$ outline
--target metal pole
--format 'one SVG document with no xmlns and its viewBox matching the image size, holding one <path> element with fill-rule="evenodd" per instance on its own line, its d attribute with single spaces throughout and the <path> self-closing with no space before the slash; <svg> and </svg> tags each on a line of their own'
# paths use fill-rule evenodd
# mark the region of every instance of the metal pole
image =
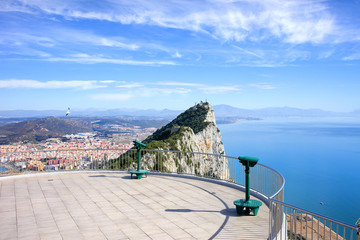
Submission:
<svg viewBox="0 0 360 240">
<path fill-rule="evenodd" d="M 139 147 L 137 150 L 138 159 L 138 163 L 137 170 L 140 171 L 140 162 L 141 154 L 141 150 Z"/>
<path fill-rule="evenodd" d="M 250 200 L 250 170 L 249 163 L 248 161 L 245 169 L 246 177 L 246 184 L 245 182 L 246 188 L 246 201 Z"/>
</svg>

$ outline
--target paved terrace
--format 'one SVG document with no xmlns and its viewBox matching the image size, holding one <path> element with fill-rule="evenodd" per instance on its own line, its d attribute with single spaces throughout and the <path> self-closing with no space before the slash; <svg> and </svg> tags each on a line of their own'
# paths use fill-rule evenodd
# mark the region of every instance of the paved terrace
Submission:
<svg viewBox="0 0 360 240">
<path fill-rule="evenodd" d="M 240 198 L 245 198 L 244 192 L 222 185 L 200 180 L 162 175 L 151 175 L 140 180 L 130 178 L 130 174 L 101 172 L 87 173 L 75 172 L 77 173 L 64 173 L 25 175 L 14 177 L 0 178 L 0 239 L 118 239 L 264 239 L 268 237 L 269 210 L 265 204 L 261 207 L 257 216 L 237 216 L 233 201 Z"/>
</svg>

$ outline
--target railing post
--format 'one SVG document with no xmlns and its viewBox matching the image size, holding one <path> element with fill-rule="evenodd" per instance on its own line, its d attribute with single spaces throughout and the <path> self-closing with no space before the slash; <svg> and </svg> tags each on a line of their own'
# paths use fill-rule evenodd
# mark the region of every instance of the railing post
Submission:
<svg viewBox="0 0 360 240">
<path fill-rule="evenodd" d="M 272 209 L 272 205 L 273 203 L 271 199 L 270 198 L 269 205 L 269 235 L 271 240 L 272 238 L 272 223 L 273 225 L 272 216 L 273 218 Z"/>
<path fill-rule="evenodd" d="M 357 224 L 357 240 L 359 240 L 360 238 L 360 217 L 355 224 L 356 226 Z"/>
</svg>

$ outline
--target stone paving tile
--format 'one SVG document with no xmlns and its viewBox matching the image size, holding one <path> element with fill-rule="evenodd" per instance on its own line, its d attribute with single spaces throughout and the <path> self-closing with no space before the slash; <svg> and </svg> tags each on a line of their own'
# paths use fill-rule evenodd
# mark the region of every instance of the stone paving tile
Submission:
<svg viewBox="0 0 360 240">
<path fill-rule="evenodd" d="M 62 239 L 62 238 L 57 228 L 43 228 L 39 229 L 39 231 L 40 239 L 50 239 L 48 240 L 56 239 L 60 239 L 58 240 Z"/>
<path fill-rule="evenodd" d="M 62 230 L 61 235 L 63 239 L 64 240 L 80 240 L 85 239 L 83 235 L 79 232 L 73 231 L 63 231 Z"/>
<path fill-rule="evenodd" d="M 16 239 L 17 239 L 17 230 L 15 229 L 4 229 L 3 231 L 2 229 L 0 236 L 0 240 Z"/>
<path fill-rule="evenodd" d="M 139 226 L 143 232 L 144 232 L 149 235 L 154 234 L 156 234 L 164 232 L 160 227 L 155 224 L 151 223 L 149 223 L 145 225 L 139 225 Z"/>
<path fill-rule="evenodd" d="M 178 227 L 183 229 L 187 228 L 191 228 L 195 226 L 194 225 L 192 222 L 185 218 L 179 218 L 172 221 L 172 222 L 178 226 Z"/>
<path fill-rule="evenodd" d="M 64 239 L 59 235 L 51 234 L 47 235 L 41 235 L 40 238 L 42 240 L 60 240 Z"/>
<path fill-rule="evenodd" d="M 185 231 L 191 235 L 193 237 L 197 239 L 208 239 L 212 236 L 210 235 L 209 234 L 209 233 L 202 229 L 197 227 L 193 227 L 195 228 L 188 228 L 183 230 Z"/>
<path fill-rule="evenodd" d="M 18 229 L 18 234 L 17 232 L 18 238 L 19 239 L 39 239 L 40 237 L 38 231 L 37 233 L 37 229 L 23 229 L 25 230 Z"/>
<path fill-rule="evenodd" d="M 157 240 L 171 240 L 175 239 L 173 238 L 166 233 L 164 232 L 160 233 L 154 234 L 149 234 L 150 239 Z"/>
<path fill-rule="evenodd" d="M 95 230 L 92 231 L 92 230 L 83 231 L 82 234 L 84 238 L 84 239 L 99 240 L 107 240 L 107 238 L 103 233 L 98 230 L 95 229 Z M 126 239 L 126 235 L 125 238 L 120 238 L 120 237 L 117 239 Z"/>
<path fill-rule="evenodd" d="M 165 229 L 165 232 L 170 236 L 175 239 L 182 239 L 180 238 L 185 239 L 183 238 L 188 239 L 194 237 L 191 235 L 183 229 L 182 229 L 175 227 L 176 228 L 171 228 Z"/>
<path fill-rule="evenodd" d="M 140 180 L 130 178 L 129 174 L 119 173 L 95 173 L 63 173 L 31 175 L 18 178 L 0 178 L 0 239 L 109 239 L 207 239 L 214 235 L 215 239 L 229 239 L 255 237 L 252 239 L 266 239 L 268 228 L 268 208 L 264 204 L 257 217 L 238 217 L 232 202 L 237 199 L 244 198 L 244 193 L 232 188 L 204 181 L 160 175 L 151 175 Z M 225 223 L 224 229 L 219 228 Z"/>
<path fill-rule="evenodd" d="M 131 239 L 132 238 L 134 238 L 138 236 L 146 234 L 141 230 L 143 229 L 139 228 L 136 224 L 133 224 L 133 226 L 128 226 L 130 227 L 125 226 L 121 226 L 122 231 L 127 237 Z"/>
<path fill-rule="evenodd" d="M 8 212 L 1 212 L 0 215 L 1 216 L 0 221 L 0 226 L 5 225 L 15 225 L 16 223 L 16 213 L 14 209 L 14 212 L 6 211 Z"/>
</svg>

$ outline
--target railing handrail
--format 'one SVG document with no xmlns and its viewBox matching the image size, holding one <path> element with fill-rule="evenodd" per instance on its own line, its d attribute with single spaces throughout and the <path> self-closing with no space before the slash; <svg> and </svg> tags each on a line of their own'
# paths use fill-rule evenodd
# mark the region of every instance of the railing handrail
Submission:
<svg viewBox="0 0 360 240">
<path fill-rule="evenodd" d="M 105 148 L 107 149 L 101 148 L 76 148 L 74 149 L 51 149 L 24 151 L 5 152 L 1 152 L 0 154 L 12 154 L 16 153 L 21 154 L 19 153 L 39 152 L 43 152 L 62 151 L 84 151 L 107 150 L 121 150 L 130 151 L 128 150 L 138 151 L 134 148 Z M 167 152 L 171 152 L 188 153 L 208 155 L 225 157 L 234 159 L 238 159 L 235 157 L 229 156 L 221 154 L 208 153 L 198 152 L 185 151 L 173 150 L 153 149 L 141 149 L 141 151 L 148 151 Z"/>
<path fill-rule="evenodd" d="M 138 151 L 134 148 L 80 148 L 73 148 L 69 149 L 50 149 L 36 150 L 24 151 L 2 152 L 1 151 L 0 156 L 5 156 L 17 154 L 42 153 L 50 153 L 57 152 L 61 153 L 66 152 L 80 151 L 78 152 L 95 151 Z M 184 151 L 174 150 L 152 149 L 141 149 L 142 152 L 167 152 L 174 153 L 193 154 L 204 155 L 208 156 L 221 157 L 234 160 L 238 160 L 238 158 L 236 157 L 226 155 L 222 154 L 209 153 L 199 152 Z M 259 163 L 257 165 L 267 169 L 276 174 L 281 178 L 282 184 L 278 190 L 270 196 L 266 194 L 267 199 L 271 199 L 277 196 L 282 191 L 283 191 L 285 184 L 285 179 L 282 174 L 281 174 L 272 168 L 263 164 Z"/>
<path fill-rule="evenodd" d="M 338 220 L 328 217 L 327 217 L 323 215 L 312 212 L 308 210 L 306 210 L 302 208 L 297 207 L 293 205 L 282 202 L 274 199 L 270 199 L 270 201 L 280 204 L 287 207 L 292 208 L 299 211 L 304 212 L 304 213 L 312 215 L 312 216 L 320 218 L 327 221 L 333 222 L 333 223 L 341 225 L 345 227 L 352 228 L 353 230 L 357 230 L 359 229 L 357 226 L 348 224 Z"/>
<path fill-rule="evenodd" d="M 93 150 L 91 151 L 100 150 L 124 150 L 126 151 L 131 150 L 135 150 L 137 149 L 121 148 L 111 148 L 107 149 L 99 148 L 77 148 L 73 149 L 51 149 L 37 150 L 23 151 L 5 152 L 0 152 L 0 156 L 2 154 L 12 154 L 16 153 L 20 154 L 21 153 L 38 152 L 45 152 L 62 151 L 84 151 Z"/>
<path fill-rule="evenodd" d="M 269 167 L 267 168 L 269 168 L 278 174 L 279 174 L 282 180 L 282 184 L 280 188 L 271 196 L 270 195 L 269 200 L 273 200 L 275 197 L 276 196 L 282 191 L 284 190 L 285 184 L 285 179 L 282 174 L 273 169 Z M 261 165 L 265 167 L 267 167 L 267 166 L 260 164 Z"/>
</svg>

